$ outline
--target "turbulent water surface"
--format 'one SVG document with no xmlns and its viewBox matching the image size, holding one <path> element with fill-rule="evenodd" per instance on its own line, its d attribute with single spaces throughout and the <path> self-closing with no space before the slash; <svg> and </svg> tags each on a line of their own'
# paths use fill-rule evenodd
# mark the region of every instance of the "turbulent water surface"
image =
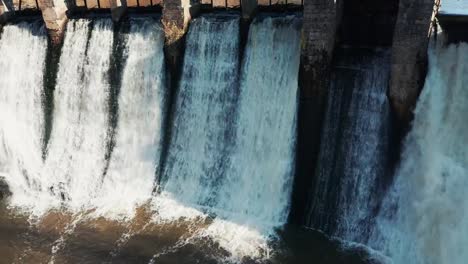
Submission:
<svg viewBox="0 0 468 264">
<path fill-rule="evenodd" d="M 466 113 L 468 112 L 468 44 L 460 44 L 431 50 L 429 71 L 426 83 L 415 110 L 415 117 L 411 131 L 406 139 L 401 164 L 397 172 L 395 183 L 383 206 L 379 219 L 374 246 L 382 249 L 393 258 L 395 263 L 435 264 L 450 263 L 457 264 L 466 263 L 468 256 L 467 246 L 468 218 L 468 204 L 465 196 L 468 185 L 468 125 Z"/>
</svg>

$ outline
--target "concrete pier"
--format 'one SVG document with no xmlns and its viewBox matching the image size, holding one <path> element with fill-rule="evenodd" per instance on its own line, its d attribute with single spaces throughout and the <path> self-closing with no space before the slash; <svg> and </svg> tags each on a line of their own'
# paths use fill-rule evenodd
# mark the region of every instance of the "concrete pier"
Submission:
<svg viewBox="0 0 468 264">
<path fill-rule="evenodd" d="M 313 177 L 320 145 L 320 140 L 325 107 L 330 81 L 330 73 L 337 32 L 337 29 L 341 21 L 343 2 L 342 0 L 309 0 L 304 2 L 301 63 L 299 84 L 300 88 L 300 97 L 298 123 L 298 133 L 297 158 L 295 183 L 294 184 L 293 207 L 291 213 L 291 219 L 301 219 L 307 200 L 307 193 Z"/>
<path fill-rule="evenodd" d="M 68 19 L 66 15 L 68 8 L 65 1 L 53 0 L 38 0 L 38 4 L 40 9 L 42 13 L 42 16 L 46 25 L 51 41 L 53 45 L 59 45 L 63 38 L 65 26 Z"/>
<path fill-rule="evenodd" d="M 425 80 L 427 64 L 427 51 L 429 38 L 433 19 L 438 9 L 439 0 L 400 0 L 398 16 L 393 37 L 392 54 L 391 79 L 388 93 L 399 124 L 406 130 L 412 118 L 412 112 Z"/>
<path fill-rule="evenodd" d="M 3 24 L 4 25 L 12 16 L 14 12 L 14 8 L 12 3 L 13 2 L 9 1 L 0 0 L 0 30 Z"/>
</svg>

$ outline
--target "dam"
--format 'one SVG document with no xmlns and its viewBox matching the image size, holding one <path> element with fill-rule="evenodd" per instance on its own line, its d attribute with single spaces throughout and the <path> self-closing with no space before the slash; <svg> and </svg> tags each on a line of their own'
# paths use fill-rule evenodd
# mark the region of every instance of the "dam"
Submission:
<svg viewBox="0 0 468 264">
<path fill-rule="evenodd" d="M 0 253 L 5 263 L 337 263 L 463 264 L 468 256 L 464 252 L 467 208 L 463 193 L 468 166 L 466 112 L 467 73 L 466 14 L 454 14 L 448 0 L 363 0 L 72 0 L 0 0 Z"/>
</svg>

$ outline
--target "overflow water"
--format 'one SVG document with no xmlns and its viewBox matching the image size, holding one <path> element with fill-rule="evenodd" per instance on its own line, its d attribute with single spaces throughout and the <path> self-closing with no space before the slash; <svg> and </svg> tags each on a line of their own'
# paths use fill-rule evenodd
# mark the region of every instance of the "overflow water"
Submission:
<svg viewBox="0 0 468 264">
<path fill-rule="evenodd" d="M 167 93 L 164 59 L 164 36 L 159 22 L 152 18 L 131 18 L 116 26 L 107 18 L 69 20 L 60 58 L 54 95 L 51 137 L 45 148 L 43 140 L 44 129 L 43 84 L 47 40 L 45 31 L 40 24 L 9 25 L 5 27 L 0 44 L 1 53 L 15 54 L 15 60 L 1 55 L 0 64 L 9 78 L 0 77 L 1 89 L 0 137 L 0 163 L 14 194 L 9 203 L 18 207 L 5 209 L 0 202 L 0 255 L 10 263 L 252 263 L 303 263 L 309 261 L 311 248 L 317 251 L 313 258 L 317 259 L 332 256 L 330 263 L 359 263 L 361 253 L 356 253 L 350 262 L 338 253 L 340 246 L 313 231 L 285 226 L 289 212 L 295 152 L 301 31 L 301 17 L 293 15 L 260 15 L 251 23 L 245 49 L 241 48 L 241 21 L 237 14 L 202 15 L 192 22 L 187 36 L 183 70 L 172 115 L 170 135 L 164 135 Z M 306 254 L 291 257 L 284 239 Z M 14 74 L 28 68 L 31 74 L 19 80 Z"/>
<path fill-rule="evenodd" d="M 465 198 L 468 187 L 468 125 L 466 113 L 468 113 L 468 46 L 466 43 L 430 50 L 429 71 L 425 85 L 417 105 L 411 131 L 406 138 L 400 166 L 397 172 L 395 182 L 383 204 L 374 238 L 371 245 L 381 249 L 393 259 L 394 263 L 439 264 L 459 264 L 466 263 L 468 256 L 466 248 L 468 228 L 468 203 Z"/>
<path fill-rule="evenodd" d="M 132 218 L 136 208 L 150 199 L 159 168 L 163 122 L 163 115 L 165 111 L 165 103 L 166 93 L 164 75 L 165 77 L 164 56 L 163 50 L 164 44 L 164 35 L 158 22 L 151 18 L 129 20 L 130 28 L 125 52 L 127 57 L 122 77 L 122 82 L 118 98 L 118 109 L 115 145 L 112 151 L 107 172 L 104 178 L 102 187 L 96 201 L 97 213 L 114 218 L 119 217 Z"/>
<path fill-rule="evenodd" d="M 239 16 L 205 16 L 194 20 L 191 25 L 188 35 L 181 81 L 176 102 L 173 133 L 171 137 L 167 160 L 161 185 L 162 195 L 178 201 L 190 207 L 199 207 L 210 208 L 216 203 L 219 183 L 224 176 L 229 157 L 233 126 L 232 122 L 237 98 L 239 51 Z"/>
<path fill-rule="evenodd" d="M 258 18 L 251 25 L 242 68 L 239 101 L 237 107 L 237 115 L 233 122 L 235 126 L 235 142 L 226 176 L 221 186 L 217 206 L 229 215 L 232 214 L 264 226 L 278 226 L 285 223 L 288 214 L 294 168 L 294 159 L 298 82 L 297 74 L 299 70 L 301 19 L 293 16 L 287 17 L 270 17 Z"/>
<path fill-rule="evenodd" d="M 112 21 L 108 19 L 98 19 L 93 21 L 82 19 L 71 21 L 68 25 L 60 60 L 56 87 L 54 93 L 53 125 L 43 172 L 48 190 L 58 203 L 62 203 L 71 210 L 80 210 L 93 207 L 91 200 L 99 193 L 104 171 L 104 160 L 108 137 L 107 133 L 109 114 L 108 103 L 110 86 L 108 80 L 113 37 Z"/>
<path fill-rule="evenodd" d="M 296 17 L 273 17 L 259 18 L 252 23 L 247 43 L 239 84 L 237 77 L 239 53 L 239 17 L 206 16 L 195 20 L 190 29 L 181 86 L 176 107 L 175 130 L 171 141 L 161 196 L 156 206 L 161 216 L 175 219 L 203 217 L 207 214 L 215 217 L 214 221 L 199 235 L 211 237 L 236 258 L 246 255 L 257 258 L 265 253 L 268 234 L 272 234 L 274 228 L 285 224 L 288 212 L 294 160 L 297 96 L 301 20 Z M 174 209 L 174 202 L 164 206 L 163 197 L 179 203 L 180 212 Z M 233 36 L 226 39 L 225 35 Z"/>
<path fill-rule="evenodd" d="M 382 49 L 371 50 L 343 48 L 337 54 L 339 60 L 336 64 L 328 102 L 325 123 L 323 128 L 320 153 L 316 179 L 311 190 L 307 220 L 309 226 L 346 240 L 362 243 L 367 243 L 370 231 L 374 224 L 375 215 L 379 207 L 382 194 L 384 190 L 383 182 L 389 169 L 389 139 L 390 127 L 389 104 L 386 92 L 388 86 L 390 70 L 390 51 Z"/>
<path fill-rule="evenodd" d="M 45 28 L 41 22 L 23 23 L 7 25 L 3 28 L 3 32 L 0 41 L 0 67 L 1 71 L 0 86 L 0 174 L 6 177 L 6 181 L 14 195 L 11 200 L 12 205 L 19 206 L 34 200 L 37 194 L 42 187 L 42 179 L 38 173 L 42 165 L 41 149 L 43 145 L 44 127 L 43 96 L 43 74 L 45 67 L 45 60 L 47 48 L 47 40 Z"/>
</svg>

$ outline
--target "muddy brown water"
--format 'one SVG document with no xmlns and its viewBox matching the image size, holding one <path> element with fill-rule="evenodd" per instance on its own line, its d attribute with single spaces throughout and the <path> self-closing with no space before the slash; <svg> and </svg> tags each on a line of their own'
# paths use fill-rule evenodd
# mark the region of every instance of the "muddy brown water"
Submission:
<svg viewBox="0 0 468 264">
<path fill-rule="evenodd" d="M 228 263 L 229 253 L 222 249 L 212 240 L 205 238 L 186 242 L 196 230 L 209 226 L 209 220 L 201 220 L 181 221 L 169 224 L 156 224 L 151 221 L 151 212 L 141 207 L 132 220 L 124 222 L 112 221 L 101 218 L 93 219 L 62 212 L 51 212 L 39 219 L 33 220 L 29 219 L 28 215 L 21 214 L 2 203 L 0 207 L 0 264 L 19 263 L 120 263 L 153 263 L 157 264 Z M 369 263 L 366 259 L 366 252 L 353 250 L 346 250 L 320 233 L 293 226 L 288 226 L 278 231 L 279 240 L 272 242 L 273 251 L 269 259 L 257 260 L 246 258 L 234 262 L 243 263 L 266 263 L 279 264 L 306 263 L 329 264 L 350 264 Z"/>
</svg>

